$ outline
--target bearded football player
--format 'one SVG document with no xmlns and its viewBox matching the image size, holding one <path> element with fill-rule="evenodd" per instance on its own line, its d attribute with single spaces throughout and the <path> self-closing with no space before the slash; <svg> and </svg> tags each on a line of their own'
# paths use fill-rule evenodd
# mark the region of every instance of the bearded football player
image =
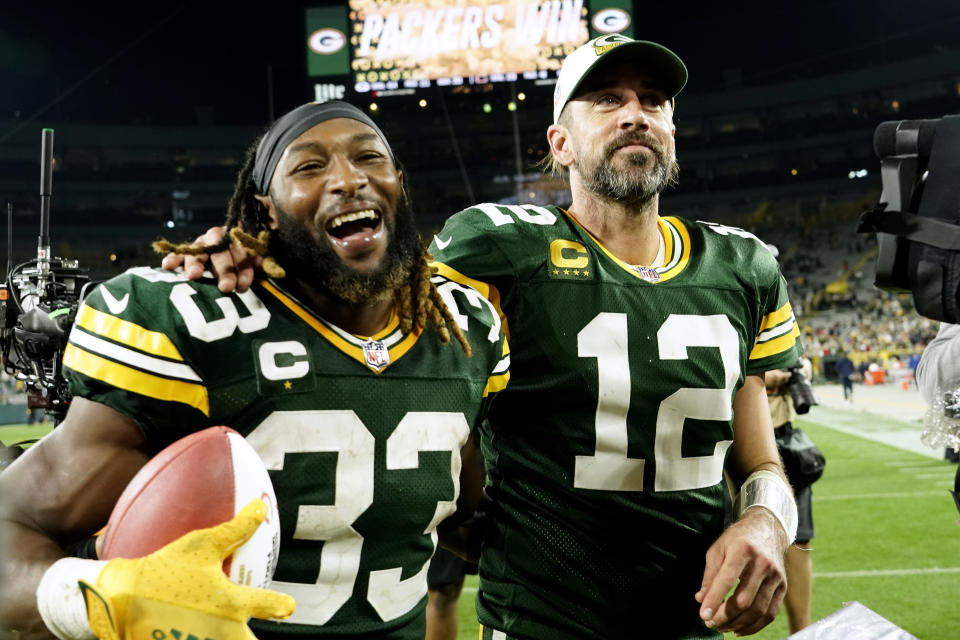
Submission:
<svg viewBox="0 0 960 640">
<path fill-rule="evenodd" d="M 138 628 L 210 630 L 209 638 L 248 638 L 247 618 L 258 637 L 423 638 L 427 567 L 437 542 L 437 528 L 458 523 L 447 517 L 479 495 L 479 469 L 460 462 L 473 459 L 471 433 L 508 377 L 508 350 L 495 308 L 474 290 L 434 274 L 415 228 L 400 168 L 383 133 L 364 113 L 345 103 L 307 104 L 279 118 L 250 150 L 229 204 L 226 226 L 233 237 L 262 259 L 266 274 L 243 293 L 222 293 L 211 278 L 190 281 L 184 274 L 138 267 L 97 287 L 79 309 L 63 364 L 75 399 L 64 422 L 0 476 L 0 491 L 5 497 L 3 526 L 14 552 L 5 559 L 2 581 L 2 620 L 25 638 L 55 635 L 64 640 L 94 637 L 93 608 L 118 613 L 108 618 L 117 638 L 132 638 Z M 185 435 L 221 423 L 243 433 L 269 469 L 279 505 L 281 537 L 277 568 L 268 590 L 212 590 L 187 599 L 176 589 L 166 591 L 161 615 L 147 601 L 145 585 L 173 574 L 192 584 L 190 560 L 167 547 L 164 564 L 139 564 L 135 574 L 110 561 L 64 558 L 63 547 L 102 528 L 124 486 L 152 455 Z M 219 246 L 176 246 L 181 251 L 206 254 Z M 123 597 L 112 597 L 122 582 Z"/>
<path fill-rule="evenodd" d="M 614 35 L 595 39 L 568 55 L 560 71 L 548 139 L 553 165 L 569 173 L 571 207 L 479 204 L 451 217 L 430 245 L 442 274 L 474 281 L 496 301 L 510 329 L 514 376 L 481 430 L 493 517 L 482 548 L 477 604 L 484 638 L 576 640 L 583 638 L 717 638 L 722 630 L 750 634 L 772 621 L 784 596 L 783 553 L 795 534 L 797 517 L 791 491 L 782 473 L 767 410 L 763 372 L 797 360 L 800 336 L 776 261 L 761 242 L 743 230 L 661 214 L 658 196 L 677 176 L 673 117 L 674 99 L 686 82 L 687 70 L 676 54 L 657 44 Z M 724 470 L 741 490 L 737 521 L 724 532 Z"/>
</svg>

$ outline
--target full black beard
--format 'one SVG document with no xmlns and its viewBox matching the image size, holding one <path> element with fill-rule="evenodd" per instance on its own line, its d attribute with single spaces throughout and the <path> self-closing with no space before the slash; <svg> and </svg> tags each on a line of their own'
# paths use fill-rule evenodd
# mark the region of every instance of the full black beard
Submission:
<svg viewBox="0 0 960 640">
<path fill-rule="evenodd" d="M 584 178 L 585 187 L 601 198 L 616 202 L 645 204 L 671 184 L 676 182 L 679 169 L 675 160 L 669 161 L 665 149 L 652 135 L 641 133 L 625 133 L 609 144 L 605 150 L 602 158 L 595 167 L 583 167 L 579 160 L 575 163 Z M 653 154 L 652 166 L 648 167 L 651 161 L 645 154 L 639 152 L 626 156 L 632 170 L 618 171 L 612 167 L 611 160 L 620 147 L 631 142 L 641 142 L 649 147 Z"/>
<path fill-rule="evenodd" d="M 345 265 L 324 237 L 319 241 L 312 236 L 305 226 L 293 218 L 276 203 L 278 228 L 270 235 L 270 251 L 278 263 L 287 271 L 289 276 L 352 304 L 375 302 L 389 298 L 409 281 L 412 272 L 423 250 L 422 242 L 414 224 L 413 211 L 404 195 L 398 205 L 394 222 L 384 216 L 383 223 L 389 236 L 388 246 L 381 264 L 373 271 L 359 271 Z"/>
</svg>

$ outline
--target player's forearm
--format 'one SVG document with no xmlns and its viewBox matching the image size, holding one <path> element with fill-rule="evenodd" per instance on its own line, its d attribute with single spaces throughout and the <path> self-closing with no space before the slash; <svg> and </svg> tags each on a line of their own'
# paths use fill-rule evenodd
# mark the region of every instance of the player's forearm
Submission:
<svg viewBox="0 0 960 640">
<path fill-rule="evenodd" d="M 726 467 L 735 484 L 739 486 L 754 472 L 766 469 L 785 477 L 782 470 L 774 436 L 763 376 L 750 375 L 746 377 L 744 386 L 736 393 L 733 404 L 734 416 L 733 423 L 734 441 Z"/>
<path fill-rule="evenodd" d="M 38 613 L 36 595 L 37 588 L 46 570 L 57 560 L 66 555 L 53 539 L 36 530 L 10 519 L 6 519 L 0 524 L 3 528 L 3 537 L 6 544 L 0 579 L 0 620 L 3 626 L 18 631 L 22 640 L 45 639 L 53 637 L 45 627 Z"/>
</svg>

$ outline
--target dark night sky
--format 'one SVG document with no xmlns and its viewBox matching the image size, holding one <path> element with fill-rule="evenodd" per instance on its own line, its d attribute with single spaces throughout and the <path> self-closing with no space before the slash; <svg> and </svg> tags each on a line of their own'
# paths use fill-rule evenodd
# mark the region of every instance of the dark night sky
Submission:
<svg viewBox="0 0 960 640">
<path fill-rule="evenodd" d="M 322 3 L 276 0 L 256 5 L 256 13 L 238 4 L 165 3 L 127 3 L 115 6 L 84 3 L 0 2 L 0 121 L 35 117 L 38 124 L 62 120 L 154 124 L 196 124 L 196 105 L 213 105 L 216 124 L 263 124 L 267 118 L 267 68 L 272 68 L 277 113 L 306 100 L 303 7 Z M 960 48 L 960 3 L 951 0 L 907 2 L 890 0 L 771 0 L 765 3 L 685 2 L 638 3 L 634 14 L 635 36 L 660 41 L 678 52 L 692 71 L 687 91 L 705 91 L 723 87 L 724 69 L 741 68 L 743 86 L 800 78 L 867 64 L 889 62 L 942 49 Z"/>
</svg>

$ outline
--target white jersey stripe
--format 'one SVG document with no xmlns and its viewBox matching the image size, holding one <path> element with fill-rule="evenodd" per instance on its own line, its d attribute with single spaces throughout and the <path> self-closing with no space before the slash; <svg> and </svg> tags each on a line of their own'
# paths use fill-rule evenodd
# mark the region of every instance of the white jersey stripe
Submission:
<svg viewBox="0 0 960 640">
<path fill-rule="evenodd" d="M 176 363 L 146 355 L 142 353 L 122 346 L 81 330 L 76 330 L 71 333 L 70 342 L 88 351 L 155 375 L 195 382 L 203 381 L 190 366 L 182 363 Z"/>
</svg>

